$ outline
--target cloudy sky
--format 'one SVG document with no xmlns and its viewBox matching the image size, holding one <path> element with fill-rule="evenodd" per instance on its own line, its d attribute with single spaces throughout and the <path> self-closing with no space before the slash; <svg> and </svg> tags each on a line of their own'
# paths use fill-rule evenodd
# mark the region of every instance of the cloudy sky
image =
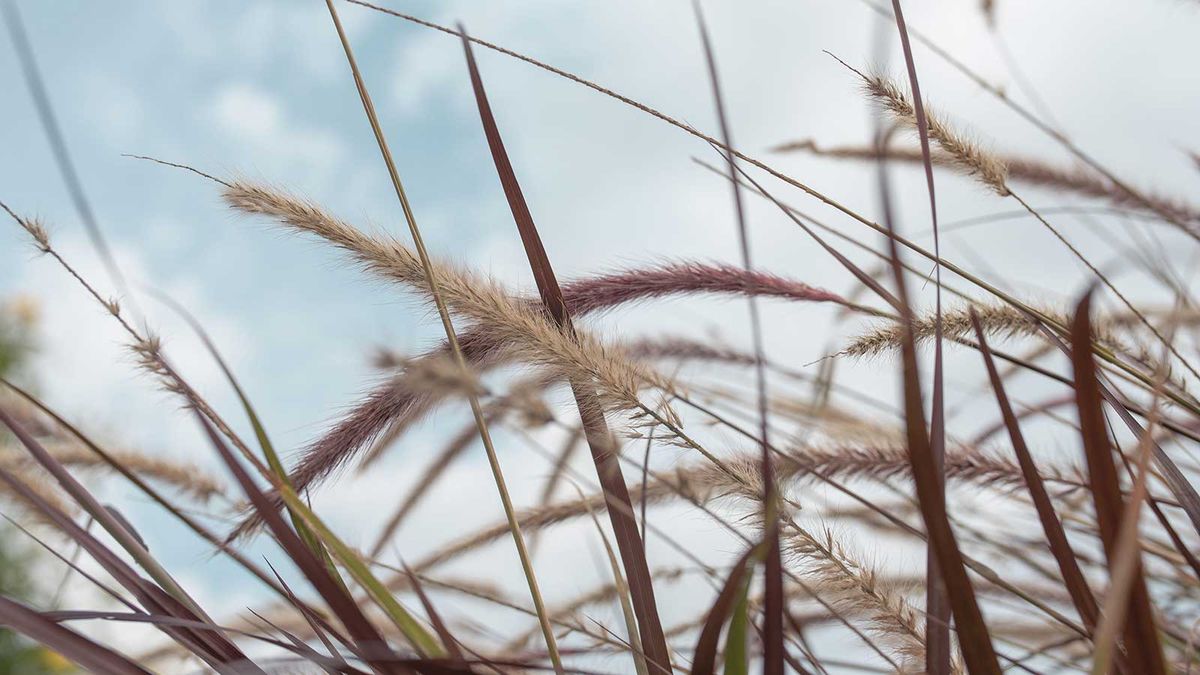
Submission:
<svg viewBox="0 0 1200 675">
<path fill-rule="evenodd" d="M 212 184 L 191 174 L 123 157 L 127 152 L 187 163 L 210 172 L 267 180 L 322 203 L 347 219 L 407 235 L 323 3 L 316 0 L 109 2 L 18 2 L 62 127 L 91 203 L 141 306 L 186 375 L 233 419 L 237 411 L 216 370 L 177 319 L 138 288 L 165 291 L 202 320 L 239 373 L 279 445 L 295 452 L 316 435 L 375 380 L 367 356 L 378 344 L 413 353 L 431 344 L 441 328 L 402 294 L 365 279 L 330 251 L 225 211 Z M 1185 195 L 1200 179 L 1183 150 L 1199 150 L 1200 8 L 1185 0 L 997 2 L 996 32 L 989 31 L 976 1 L 910 0 L 908 21 L 989 80 L 1041 110 L 1102 162 L 1138 183 Z M 477 53 L 496 115 L 543 239 L 561 278 L 671 257 L 737 261 L 727 185 L 691 160 L 715 158 L 705 144 L 613 100 L 493 52 Z M 527 291 L 532 285 L 475 112 L 460 46 L 453 38 L 347 4 L 340 9 L 429 247 L 439 255 L 472 265 Z M 769 151 L 782 141 L 810 138 L 832 145 L 866 140 L 871 118 L 852 74 L 823 52 L 869 67 L 878 17 L 864 0 L 798 0 L 752 2 L 705 1 L 737 145 L 865 214 L 877 213 L 871 173 L 860 167 Z M 716 127 L 690 2 L 546 2 L 387 2 L 389 6 L 443 23 L 462 20 L 473 34 L 580 74 L 707 131 Z M 37 382 L 51 403 L 113 441 L 214 466 L 192 423 L 133 369 L 111 320 L 50 262 L 33 256 L 16 227 L 0 227 L 0 294 L 34 297 L 41 311 Z M 6 32 L 1 38 L 0 198 L 19 212 L 43 216 L 59 249 L 98 287 L 113 292 L 63 188 Z M 1081 287 L 1080 269 L 1036 224 L 1017 218 L 945 238 L 946 255 L 1034 297 L 1057 301 Z M 917 46 L 916 59 L 925 96 L 989 147 L 1063 160 L 1062 150 L 928 50 Z M 353 542 L 366 542 L 436 439 L 465 418 L 450 412 L 436 417 L 369 478 L 347 475 L 316 498 Z M 757 202 L 749 209 L 756 261 L 759 266 L 841 292 L 851 288 L 850 278 L 778 213 Z M 220 606 L 234 611 L 255 595 L 248 583 L 214 580 L 229 569 L 173 534 L 161 516 L 134 498 L 125 501 L 165 561 Z M 490 521 L 500 516 L 483 462 L 474 459 L 401 542 L 415 550 L 446 538 L 464 523 Z M 742 304 L 707 302 L 665 303 L 611 317 L 600 328 L 607 335 L 635 335 L 658 328 L 745 340 Z M 776 359 L 800 367 L 821 357 L 833 337 L 828 310 L 771 306 L 767 313 L 768 348 Z M 963 179 L 939 177 L 942 222 L 1014 209 Z M 928 206 L 920 175 L 899 175 L 902 227 L 927 244 Z M 1115 225 L 1062 218 L 1083 250 L 1103 261 L 1116 253 L 1102 233 Z M 810 198 L 772 182 L 785 199 L 867 242 L 874 237 Z M 532 486 L 546 471 L 525 448 L 513 447 L 507 468 L 516 486 Z M 551 593 L 583 588 L 589 583 L 549 572 Z M 1060 194 L 1032 192 L 1042 207 L 1073 203 Z M 848 374 L 881 389 L 875 372 Z M 894 40 L 885 64 L 900 74 Z M 1130 278 L 1134 296 L 1145 286 Z"/>
</svg>

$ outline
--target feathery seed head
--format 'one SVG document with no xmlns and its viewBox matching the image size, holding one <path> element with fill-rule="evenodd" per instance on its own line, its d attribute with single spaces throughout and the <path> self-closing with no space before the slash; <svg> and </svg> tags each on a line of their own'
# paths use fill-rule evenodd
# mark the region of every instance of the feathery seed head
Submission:
<svg viewBox="0 0 1200 675">
<path fill-rule="evenodd" d="M 49 253 L 51 249 L 48 232 L 39 218 L 17 217 L 17 221 L 33 240 L 35 246 L 41 253 Z"/>
<path fill-rule="evenodd" d="M 413 390 L 432 393 L 440 396 L 455 395 L 483 394 L 487 391 L 480 381 L 478 373 L 462 368 L 450 355 L 436 354 L 429 357 L 410 360 L 396 384 Z"/>
<path fill-rule="evenodd" d="M 926 104 L 925 111 L 929 135 L 941 149 L 953 158 L 955 166 L 969 175 L 973 175 L 1000 196 L 1007 196 L 1009 191 L 1006 185 L 1007 167 L 1001 159 L 983 149 L 977 144 L 958 132 Z M 866 93 L 897 121 L 912 129 L 916 129 L 918 124 L 915 109 L 906 90 L 882 75 L 858 73 L 863 79 Z"/>
</svg>

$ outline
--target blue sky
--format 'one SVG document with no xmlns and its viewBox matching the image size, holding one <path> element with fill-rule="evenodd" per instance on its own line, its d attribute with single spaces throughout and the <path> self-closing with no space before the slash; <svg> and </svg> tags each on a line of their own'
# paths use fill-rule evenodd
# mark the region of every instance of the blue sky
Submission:
<svg viewBox="0 0 1200 675">
<path fill-rule="evenodd" d="M 18 2 L 83 184 L 128 277 L 180 299 L 206 324 L 230 358 L 281 446 L 299 450 L 374 380 L 366 359 L 375 344 L 412 352 L 430 344 L 440 329 L 423 311 L 393 289 L 366 280 L 332 252 L 225 211 L 212 185 L 194 175 L 121 157 L 132 152 L 187 163 L 214 173 L 262 179 L 312 198 L 348 219 L 403 234 L 396 205 L 323 4 L 317 1 L 58 2 Z M 563 277 L 666 257 L 737 260 L 726 186 L 690 160 L 713 157 L 702 143 L 588 90 L 493 53 L 478 54 L 494 109 L 549 253 Z M 1007 45 L 1057 119 L 1079 143 L 1139 183 L 1193 193 L 1198 178 L 1179 149 L 1200 149 L 1197 108 L 1200 12 L 1179 1 L 1033 3 L 1001 0 L 999 20 Z M 340 9 L 431 250 L 482 269 L 520 288 L 530 289 L 521 250 L 487 153 L 456 40 L 348 4 Z M 869 117 L 852 76 L 821 51 L 867 66 L 876 17 L 858 1 L 804 0 L 792 2 L 706 2 L 738 144 L 868 214 L 875 212 L 871 175 L 857 167 L 767 152 L 776 143 L 810 136 L 830 145 L 865 140 Z M 715 128 L 690 2 L 547 2 L 391 2 L 398 9 L 445 23 L 463 19 L 472 33 L 594 79 L 703 129 Z M 39 386 L 56 406 L 117 442 L 213 464 L 189 421 L 133 369 L 109 320 L 49 260 L 35 259 L 15 227 L 0 228 L 0 293 L 32 295 L 42 308 Z M 111 289 L 71 209 L 6 36 L 0 37 L 0 88 L 7 93 L 0 126 L 0 198 L 18 211 L 44 217 L 60 249 L 99 287 Z M 1080 272 L 1033 225 L 1010 223 L 944 242 L 952 255 L 984 256 L 1030 294 L 1055 300 L 1078 287 Z M 920 47 L 916 53 L 926 96 L 992 146 L 1062 159 L 1062 152 Z M 396 498 L 395 485 L 460 416 L 448 411 L 398 447 L 384 475 L 345 479 L 317 497 L 352 540 L 365 539 Z M 1021 96 L 974 3 L 908 2 L 911 22 L 989 78 Z M 849 288 L 847 276 L 774 212 L 754 203 L 751 226 L 760 266 L 839 291 Z M 670 303 L 620 314 L 599 326 L 606 335 L 637 334 L 658 325 L 688 331 L 699 322 L 734 343 L 744 338 L 739 304 Z M 780 359 L 800 367 L 822 356 L 829 341 L 828 311 L 773 308 L 768 315 L 768 345 Z M 183 371 L 233 419 L 236 409 L 216 370 L 176 319 L 145 296 L 139 300 Z M 159 517 L 136 501 L 129 503 L 170 562 L 213 596 L 216 569 L 194 542 L 177 541 Z M 436 503 L 453 522 L 492 520 L 500 514 L 480 461 L 457 478 L 472 497 L 448 495 Z M 938 182 L 943 220 L 1011 209 L 965 181 L 948 177 Z M 929 216 L 919 175 L 901 176 L 902 219 L 909 231 L 924 231 Z M 434 520 L 408 534 L 414 549 L 445 538 L 448 525 Z M 545 469 L 514 453 L 514 482 L 531 485 Z M 811 200 L 786 190 L 787 199 L 857 233 Z M 245 600 L 237 595 L 218 598 L 232 610 Z M 1081 246 L 1103 258 L 1106 247 L 1085 241 Z M 1037 194 L 1041 204 L 1063 204 L 1060 196 Z M 872 372 L 848 374 L 878 387 Z M 568 575 L 550 588 L 574 589 Z"/>
</svg>

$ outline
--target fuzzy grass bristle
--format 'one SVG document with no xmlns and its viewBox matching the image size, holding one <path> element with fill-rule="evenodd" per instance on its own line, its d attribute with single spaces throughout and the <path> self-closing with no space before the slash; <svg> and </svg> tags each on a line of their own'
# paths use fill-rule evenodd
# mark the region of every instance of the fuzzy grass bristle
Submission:
<svg viewBox="0 0 1200 675">
<path fill-rule="evenodd" d="M 929 135 L 959 170 L 976 178 L 1001 197 L 1011 194 L 1007 185 L 1008 167 L 1001 159 L 956 130 L 944 119 L 932 111 L 927 104 L 926 109 Z M 911 130 L 916 130 L 918 117 L 911 101 L 911 94 L 899 85 L 881 74 L 865 74 L 855 71 L 863 81 L 864 92 L 896 121 Z"/>
</svg>

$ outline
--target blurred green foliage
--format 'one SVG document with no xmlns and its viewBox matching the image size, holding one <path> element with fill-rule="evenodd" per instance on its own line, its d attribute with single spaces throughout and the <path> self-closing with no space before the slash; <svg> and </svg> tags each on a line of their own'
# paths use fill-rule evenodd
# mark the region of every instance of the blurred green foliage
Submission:
<svg viewBox="0 0 1200 675">
<path fill-rule="evenodd" d="M 55 659 L 44 649 L 7 629 L 0 629 L 0 674 L 21 675 L 61 671 L 54 663 Z M 15 537 L 20 535 L 12 527 L 5 527 L 0 533 L 0 594 L 27 601 L 34 593 L 34 586 L 28 574 L 33 562 L 30 555 L 19 547 L 12 546 Z"/>
<path fill-rule="evenodd" d="M 33 348 L 33 329 L 37 314 L 36 308 L 30 300 L 23 298 L 18 298 L 0 303 L 0 376 L 9 377 L 16 375 L 23 369 Z"/>
<path fill-rule="evenodd" d="M 18 375 L 26 367 L 33 348 L 33 328 L 36 318 L 35 307 L 28 301 L 21 298 L 0 304 L 0 376 L 9 377 Z M 27 675 L 73 671 L 72 665 L 59 655 L 29 641 L 11 630 L 0 628 L 0 675 Z M 31 602 L 38 593 L 29 572 L 37 562 L 29 548 L 20 545 L 22 535 L 10 526 L 0 527 L 0 595 Z"/>
</svg>

